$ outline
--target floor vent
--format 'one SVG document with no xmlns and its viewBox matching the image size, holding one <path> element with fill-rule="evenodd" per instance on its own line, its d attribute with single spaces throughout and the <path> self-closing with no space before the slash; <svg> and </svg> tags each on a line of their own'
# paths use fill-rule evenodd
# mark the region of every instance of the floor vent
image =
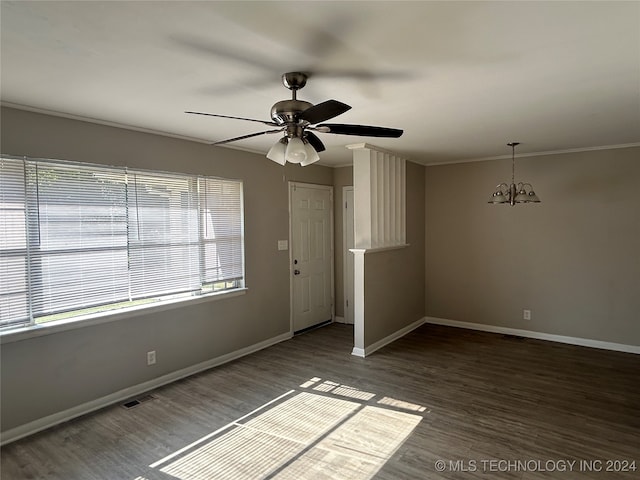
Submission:
<svg viewBox="0 0 640 480">
<path fill-rule="evenodd" d="M 154 395 L 149 394 L 143 396 L 136 399 L 133 399 L 122 404 L 123 408 L 130 409 L 140 405 L 141 404 L 155 399 Z"/>
</svg>

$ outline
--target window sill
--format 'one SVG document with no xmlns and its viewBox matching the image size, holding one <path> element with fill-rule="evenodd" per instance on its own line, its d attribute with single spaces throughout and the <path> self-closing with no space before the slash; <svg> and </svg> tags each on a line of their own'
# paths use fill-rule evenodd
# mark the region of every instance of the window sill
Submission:
<svg viewBox="0 0 640 480">
<path fill-rule="evenodd" d="M 142 315 L 146 315 L 190 305 L 212 301 L 217 301 L 243 295 L 249 290 L 245 287 L 225 292 L 211 293 L 195 297 L 183 298 L 164 301 L 148 306 L 133 307 L 117 311 L 103 312 L 69 319 L 50 322 L 43 324 L 17 328 L 0 332 L 0 344 L 7 344 L 28 339 L 101 324 L 128 319 Z"/>
</svg>

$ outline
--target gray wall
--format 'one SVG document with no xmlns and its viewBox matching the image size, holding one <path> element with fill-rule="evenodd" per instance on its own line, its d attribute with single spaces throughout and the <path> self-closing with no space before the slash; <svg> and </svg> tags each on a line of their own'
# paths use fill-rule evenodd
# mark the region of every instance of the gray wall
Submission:
<svg viewBox="0 0 640 480">
<path fill-rule="evenodd" d="M 365 305 L 364 344 L 366 348 L 409 325 L 425 317 L 425 184 L 424 167 L 411 162 L 406 162 L 406 236 L 409 247 L 365 254 Z"/>
<path fill-rule="evenodd" d="M 486 203 L 496 183 L 510 179 L 510 160 L 425 167 L 407 162 L 407 240 L 411 247 L 365 255 L 366 295 L 365 347 L 426 316 L 635 345 L 640 345 L 640 200 L 637 183 L 640 178 L 640 148 L 631 148 L 523 158 L 516 160 L 516 179 L 532 182 L 544 203 L 511 207 Z M 335 235 L 336 315 L 343 315 L 342 186 L 353 184 L 352 168 L 280 166 L 258 155 L 138 132 L 4 108 L 2 112 L 2 153 L 71 160 L 243 179 L 245 190 L 246 275 L 248 292 L 243 296 L 196 304 L 1 345 L 1 362 L 3 431 L 289 332 L 289 252 L 277 251 L 277 240 L 288 238 L 288 180 L 335 186 Z M 153 367 L 146 367 L 146 351 L 156 349 L 159 362 Z M 522 308 L 532 309 L 532 321 L 522 321 Z"/>
<path fill-rule="evenodd" d="M 170 138 L 11 109 L 2 108 L 1 143 L 3 154 L 70 160 L 243 179 L 245 198 L 246 277 L 248 292 L 242 296 L 187 306 L 151 314 L 142 313 L 133 318 L 53 334 L 1 345 L 2 407 L 1 424 L 4 431 L 158 377 L 272 338 L 290 331 L 289 292 L 289 252 L 277 250 L 277 240 L 288 238 L 288 203 L 287 180 L 330 185 L 334 182 L 332 169 L 319 166 L 301 167 L 294 165 L 280 166 L 262 156 Z M 157 350 L 158 363 L 152 367 L 146 367 L 146 351 Z"/>
<path fill-rule="evenodd" d="M 488 200 L 496 184 L 511 179 L 510 160 L 426 167 L 426 313 L 433 317 L 640 346 L 640 199 L 638 183 L 640 179 L 640 148 L 636 147 L 516 159 L 516 181 L 531 182 L 543 203 L 511 206 L 487 204 Z M 522 309 L 532 309 L 532 320 L 524 321 Z"/>
</svg>

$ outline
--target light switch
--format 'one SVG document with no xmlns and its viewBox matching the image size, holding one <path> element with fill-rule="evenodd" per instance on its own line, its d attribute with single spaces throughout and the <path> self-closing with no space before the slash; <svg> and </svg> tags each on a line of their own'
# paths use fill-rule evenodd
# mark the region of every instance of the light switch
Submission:
<svg viewBox="0 0 640 480">
<path fill-rule="evenodd" d="M 278 240 L 278 250 L 279 250 L 283 251 L 288 250 L 288 240 Z"/>
</svg>

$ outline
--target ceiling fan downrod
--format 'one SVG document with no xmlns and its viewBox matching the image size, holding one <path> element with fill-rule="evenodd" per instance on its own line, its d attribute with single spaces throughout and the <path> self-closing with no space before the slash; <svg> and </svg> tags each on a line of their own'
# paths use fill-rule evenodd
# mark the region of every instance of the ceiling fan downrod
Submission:
<svg viewBox="0 0 640 480">
<path fill-rule="evenodd" d="M 282 84 L 292 92 L 292 98 L 289 100 L 283 100 L 276 103 L 271 107 L 271 117 L 275 123 L 289 125 L 298 123 L 300 114 L 314 105 L 309 102 L 297 99 L 297 91 L 305 86 L 308 78 L 306 74 L 299 72 L 290 72 L 282 75 Z"/>
</svg>

